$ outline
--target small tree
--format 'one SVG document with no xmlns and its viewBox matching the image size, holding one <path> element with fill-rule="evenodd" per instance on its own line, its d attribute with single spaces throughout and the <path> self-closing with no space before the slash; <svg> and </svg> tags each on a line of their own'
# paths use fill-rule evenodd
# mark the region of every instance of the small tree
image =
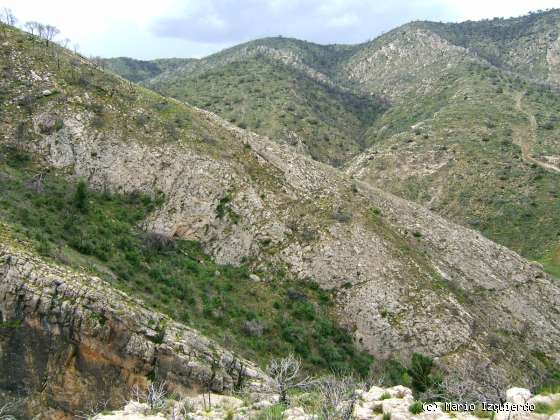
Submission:
<svg viewBox="0 0 560 420">
<path fill-rule="evenodd" d="M 434 366 L 433 359 L 430 358 L 419 353 L 415 353 L 412 357 L 411 364 L 409 371 L 412 381 L 412 387 L 418 392 L 424 392 L 433 385 L 432 370 Z"/>
<path fill-rule="evenodd" d="M 274 389 L 280 394 L 280 401 L 285 403 L 288 402 L 287 394 L 289 390 L 308 387 L 312 383 L 312 379 L 309 377 L 305 377 L 300 380 L 301 361 L 292 354 L 291 353 L 288 357 L 280 359 L 272 359 L 267 368 L 267 374 L 271 377 Z"/>
<path fill-rule="evenodd" d="M 25 21 L 24 27 L 31 35 L 35 35 L 36 30 L 36 26 L 37 22 L 33 21 L 27 21 L 26 23 Z"/>
<path fill-rule="evenodd" d="M 54 26 L 50 25 L 45 25 L 44 28 L 44 38 L 46 42 L 46 46 L 48 49 L 50 43 L 54 40 L 54 38 L 60 34 L 60 30 Z"/>
<path fill-rule="evenodd" d="M 45 35 L 45 25 L 42 24 L 38 22 L 36 22 L 36 26 L 37 36 L 43 39 L 44 39 Z"/>
<path fill-rule="evenodd" d="M 168 395 L 166 381 L 160 382 L 154 382 L 150 383 L 145 391 L 140 390 L 140 389 L 136 383 L 132 390 L 132 400 L 139 402 L 148 404 L 151 410 L 159 410 L 165 406 L 166 398 Z"/>
<path fill-rule="evenodd" d="M 106 410 L 109 403 L 108 399 L 95 402 L 90 401 L 88 405 L 87 403 L 85 409 L 76 413 L 76 417 L 79 419 L 91 420 L 101 413 Z"/>
<path fill-rule="evenodd" d="M 318 379 L 316 388 L 321 397 L 322 401 L 321 414 L 325 420 L 350 420 L 357 398 L 355 390 L 364 384 L 358 384 L 354 377 L 348 376 L 339 377 L 332 375 Z"/>
<path fill-rule="evenodd" d="M 40 37 L 41 35 L 40 34 L 42 26 L 39 22 L 33 21 L 27 21 L 24 25 L 25 28 L 32 36 L 33 41 L 36 41 L 35 36 L 36 36 Z"/>
<path fill-rule="evenodd" d="M 3 8 L 0 12 L 0 22 L 3 23 L 2 28 L 2 32 L 5 37 L 6 34 L 6 30 L 7 26 L 13 26 L 17 23 L 17 19 L 9 8 Z"/>
<path fill-rule="evenodd" d="M 434 392 L 434 389 L 426 391 L 421 399 L 424 400 L 436 399 L 457 402 L 478 402 L 497 403 L 504 402 L 505 390 L 509 388 L 511 384 L 506 381 L 501 373 L 493 365 L 490 361 L 486 361 L 476 360 L 445 374 L 439 392 Z"/>
<path fill-rule="evenodd" d="M 68 49 L 69 45 L 70 45 L 71 41 L 69 38 L 65 38 L 59 42 L 59 44 L 62 48 L 67 49 Z"/>
<path fill-rule="evenodd" d="M 74 196 L 74 203 L 76 207 L 79 211 L 83 213 L 87 212 L 88 206 L 88 192 L 86 182 L 82 180 L 78 184 Z"/>
</svg>

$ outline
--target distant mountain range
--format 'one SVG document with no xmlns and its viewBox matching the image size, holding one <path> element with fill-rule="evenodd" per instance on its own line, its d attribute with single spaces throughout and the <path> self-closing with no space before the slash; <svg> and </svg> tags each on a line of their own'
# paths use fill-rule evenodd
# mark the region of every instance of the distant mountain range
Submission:
<svg viewBox="0 0 560 420">
<path fill-rule="evenodd" d="M 560 277 L 560 201 L 557 187 L 560 183 L 560 100 L 556 90 L 560 87 L 560 9 L 515 18 L 456 23 L 412 22 L 395 29 L 372 41 L 357 45 L 320 45 L 283 37 L 261 39 L 237 46 L 202 59 L 140 61 L 120 58 L 105 60 L 108 68 L 161 93 L 214 112 L 233 123 L 292 146 L 315 159 L 344 169 L 351 175 L 426 206 L 455 221 L 479 230 L 492 239 L 544 264 L 552 272 Z"/>
</svg>

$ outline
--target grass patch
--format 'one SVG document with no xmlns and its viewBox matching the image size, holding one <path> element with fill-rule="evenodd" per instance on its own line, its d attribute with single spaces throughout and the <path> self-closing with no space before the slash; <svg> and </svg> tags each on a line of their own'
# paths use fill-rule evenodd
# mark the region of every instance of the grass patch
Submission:
<svg viewBox="0 0 560 420">
<path fill-rule="evenodd" d="M 419 414 L 423 412 L 424 411 L 423 404 L 421 401 L 415 401 L 414 403 L 409 406 L 409 411 L 413 414 Z"/>
<path fill-rule="evenodd" d="M 283 413 L 288 407 L 284 404 L 276 404 L 259 412 L 255 420 L 283 420 Z"/>
</svg>

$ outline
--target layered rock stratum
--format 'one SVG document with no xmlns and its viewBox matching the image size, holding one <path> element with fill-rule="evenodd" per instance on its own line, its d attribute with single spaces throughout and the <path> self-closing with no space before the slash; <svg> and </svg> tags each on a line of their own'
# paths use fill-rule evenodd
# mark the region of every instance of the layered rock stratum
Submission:
<svg viewBox="0 0 560 420">
<path fill-rule="evenodd" d="M 31 413 L 43 405 L 50 407 L 44 418 L 73 412 L 102 402 L 109 407 L 116 406 L 128 398 L 134 386 L 145 387 L 150 377 L 159 377 L 173 392 L 183 393 L 197 389 L 224 392 L 242 388 L 257 390 L 265 385 L 266 377 L 254 364 L 235 355 L 193 330 L 145 307 L 142 303 L 114 289 L 107 283 L 96 277 L 69 269 L 44 260 L 25 250 L 27 244 L 14 241 L 2 226 L 0 253 L 0 388 L 26 400 Z"/>
</svg>

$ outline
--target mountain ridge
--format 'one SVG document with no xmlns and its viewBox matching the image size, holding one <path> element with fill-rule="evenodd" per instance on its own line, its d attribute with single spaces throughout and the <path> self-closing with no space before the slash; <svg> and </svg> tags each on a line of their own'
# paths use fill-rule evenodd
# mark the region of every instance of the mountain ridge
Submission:
<svg viewBox="0 0 560 420">
<path fill-rule="evenodd" d="M 533 219 L 550 227 L 552 232 L 560 229 L 560 222 L 553 216 L 559 203 L 553 191 L 560 153 L 558 149 L 558 86 L 555 81 L 560 75 L 556 57 L 560 52 L 559 36 L 556 23 L 560 21 L 560 10 L 555 9 L 515 18 L 456 23 L 411 22 L 368 42 L 351 46 L 321 46 L 291 39 L 273 38 L 258 40 L 220 52 L 202 60 L 213 68 L 194 75 L 188 72 L 169 72 L 164 80 L 157 78 L 145 84 L 153 89 L 217 113 L 231 122 L 282 142 L 298 146 L 300 152 L 337 167 L 345 168 L 359 161 L 368 168 L 355 168 L 364 179 L 403 197 L 426 205 L 461 224 L 477 228 L 488 237 L 521 253 L 526 257 L 544 262 L 549 272 L 560 273 L 560 241 L 552 235 L 534 228 Z M 475 186 L 469 162 L 475 162 L 474 167 L 501 182 L 491 181 L 492 187 Z M 422 169 L 419 160 L 402 165 L 400 161 L 415 159 L 409 154 L 414 147 L 424 149 L 427 168 Z M 321 85 L 336 85 L 344 92 L 353 92 L 350 100 L 339 100 Z M 455 193 L 444 185 L 450 165 L 455 165 L 454 175 L 466 182 L 455 182 Z M 241 53 L 264 46 L 269 53 L 266 57 L 248 56 Z M 431 122 L 439 115 L 447 115 L 447 127 L 440 125 L 431 133 Z M 508 193 L 505 209 L 501 201 L 488 198 L 502 195 L 504 188 Z M 323 62 L 316 65 L 316 79 L 308 70 L 319 56 Z M 520 110 L 514 98 L 526 96 L 526 105 Z M 249 85 L 241 83 L 244 74 L 259 75 L 250 79 Z M 502 141 L 501 151 L 492 146 L 489 156 L 487 146 Z M 382 160 L 372 157 L 382 149 L 387 150 Z M 400 170 L 391 176 L 383 166 Z M 512 216 L 516 221 L 513 229 L 506 226 Z M 522 245 L 522 238 L 533 237 L 529 245 Z M 271 61 L 281 61 L 280 68 L 269 65 Z M 295 89 L 285 88 L 298 79 Z M 363 102 L 357 92 L 371 99 Z M 229 62 L 224 66 L 215 57 Z M 521 166 L 518 157 L 529 164 Z M 337 52 L 329 56 L 330 47 Z"/>
</svg>

